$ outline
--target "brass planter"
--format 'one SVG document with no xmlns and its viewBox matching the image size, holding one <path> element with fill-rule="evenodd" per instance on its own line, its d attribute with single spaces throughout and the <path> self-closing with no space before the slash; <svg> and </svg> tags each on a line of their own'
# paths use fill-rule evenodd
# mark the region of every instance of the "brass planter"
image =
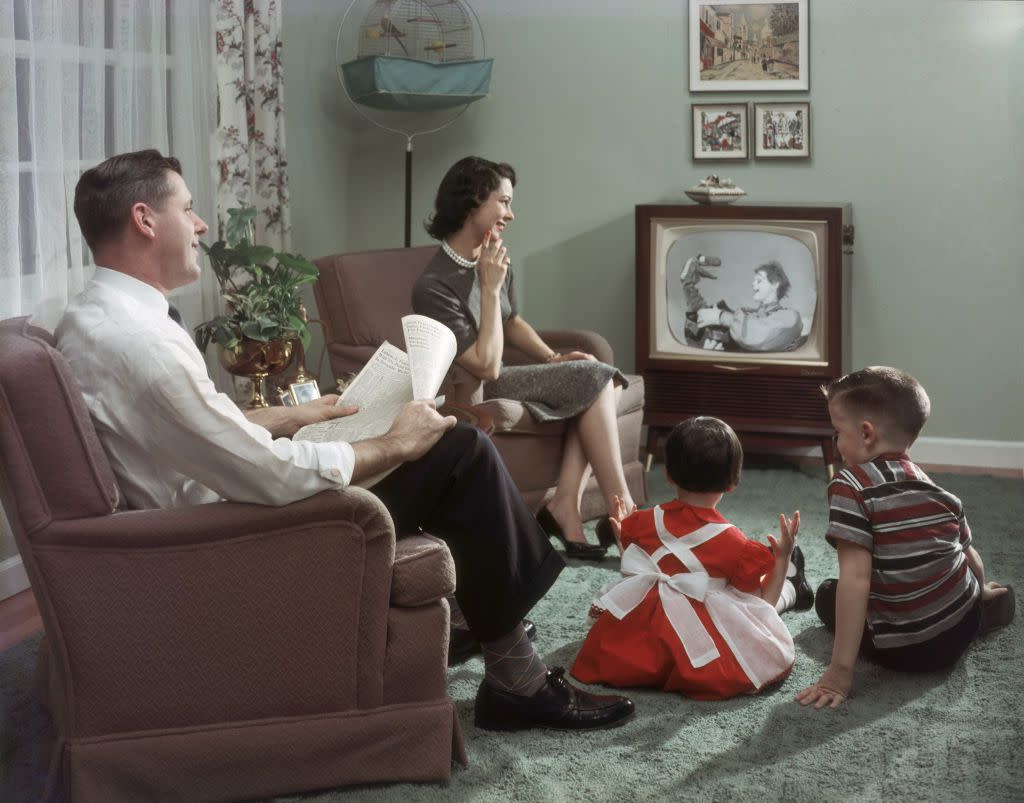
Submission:
<svg viewBox="0 0 1024 803">
<path fill-rule="evenodd" d="M 252 390 L 250 398 L 246 404 L 247 409 L 270 407 L 264 395 L 264 381 L 268 376 L 278 374 L 285 370 L 291 360 L 294 340 L 282 340 L 260 341 L 243 338 L 232 348 L 218 347 L 219 361 L 230 374 L 247 377 L 251 380 Z"/>
</svg>

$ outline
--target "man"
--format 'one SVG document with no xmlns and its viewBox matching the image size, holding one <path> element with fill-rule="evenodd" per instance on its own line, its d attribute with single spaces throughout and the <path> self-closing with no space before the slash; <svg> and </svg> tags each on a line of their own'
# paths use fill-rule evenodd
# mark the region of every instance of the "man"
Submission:
<svg viewBox="0 0 1024 803">
<path fill-rule="evenodd" d="M 190 505 L 222 499 L 278 505 L 367 480 L 390 468 L 396 469 L 372 488 L 389 509 L 399 533 L 428 530 L 447 541 L 455 561 L 458 585 L 456 596 L 469 627 L 482 646 L 486 671 L 475 701 L 476 725 L 491 729 L 607 727 L 632 714 L 633 704 L 622 696 L 594 696 L 568 685 L 559 669 L 548 671 L 525 634 L 521 619 L 553 583 L 564 565 L 536 524 L 489 439 L 476 429 L 442 416 L 427 402 L 408 403 L 385 436 L 352 444 L 293 441 L 286 438 L 304 424 L 348 414 L 355 409 L 333 407 L 334 396 L 306 404 L 245 415 L 212 384 L 199 351 L 185 331 L 168 317 L 167 293 L 198 278 L 198 239 L 208 228 L 195 212 L 178 161 L 151 150 L 115 156 L 83 174 L 76 188 L 74 210 L 97 267 L 95 277 L 70 305 L 56 331 L 57 343 L 81 385 L 96 427 L 129 505 L 144 508 Z"/>
</svg>

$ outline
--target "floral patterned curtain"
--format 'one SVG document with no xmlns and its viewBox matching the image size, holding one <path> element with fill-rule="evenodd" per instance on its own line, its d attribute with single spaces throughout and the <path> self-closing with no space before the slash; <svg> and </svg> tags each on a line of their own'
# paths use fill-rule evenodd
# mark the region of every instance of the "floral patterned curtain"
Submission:
<svg viewBox="0 0 1024 803">
<path fill-rule="evenodd" d="M 279 0 L 216 0 L 216 72 L 218 91 L 218 124 L 214 143 L 218 170 L 217 217 L 221 227 L 227 218 L 226 210 L 244 203 L 257 207 L 256 241 L 279 250 L 290 250 L 290 223 L 283 104 L 283 78 L 281 60 L 281 6 Z"/>
</svg>

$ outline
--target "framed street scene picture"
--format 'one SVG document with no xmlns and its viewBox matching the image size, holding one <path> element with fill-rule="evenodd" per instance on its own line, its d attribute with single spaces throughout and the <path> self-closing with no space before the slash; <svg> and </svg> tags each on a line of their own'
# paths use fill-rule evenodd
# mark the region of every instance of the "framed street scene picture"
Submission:
<svg viewBox="0 0 1024 803">
<path fill-rule="evenodd" d="M 787 102 L 783 103 L 754 103 L 754 153 L 756 158 L 788 158 L 797 159 L 810 157 L 810 102 Z"/>
<path fill-rule="evenodd" d="M 749 156 L 749 142 L 748 107 L 746 103 L 726 104 L 692 104 L 692 156 L 695 161 L 714 160 L 747 160 Z"/>
<path fill-rule="evenodd" d="M 808 0 L 784 0 L 777 2 L 758 0 L 733 0 L 723 3 L 710 0 L 689 0 L 689 71 L 691 91 L 800 91 L 809 89 L 809 49 Z"/>
</svg>

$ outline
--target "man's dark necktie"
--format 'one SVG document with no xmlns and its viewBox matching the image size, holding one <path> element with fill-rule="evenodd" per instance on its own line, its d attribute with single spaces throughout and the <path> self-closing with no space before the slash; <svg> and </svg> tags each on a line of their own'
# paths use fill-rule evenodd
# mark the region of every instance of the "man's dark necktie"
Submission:
<svg viewBox="0 0 1024 803">
<path fill-rule="evenodd" d="M 168 311 L 168 316 L 174 321 L 187 331 L 187 328 L 184 323 L 181 315 L 178 309 L 173 304 L 169 304 Z"/>
</svg>

